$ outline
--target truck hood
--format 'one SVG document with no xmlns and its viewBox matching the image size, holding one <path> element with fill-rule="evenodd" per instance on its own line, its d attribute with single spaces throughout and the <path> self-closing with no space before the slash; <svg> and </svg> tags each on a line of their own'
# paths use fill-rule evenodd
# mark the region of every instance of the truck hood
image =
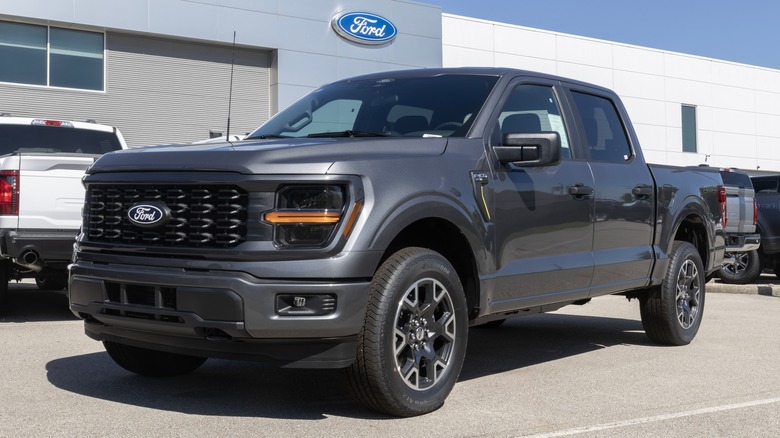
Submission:
<svg viewBox="0 0 780 438">
<path fill-rule="evenodd" d="M 167 145 L 146 147 L 113 152 L 100 157 L 86 173 L 150 171 L 208 171 L 233 172 L 244 174 L 326 174 L 334 162 L 362 161 L 367 159 L 378 160 L 385 158 L 416 158 L 440 155 L 445 151 L 447 138 L 397 138 L 333 138 L 254 140 L 194 145 Z"/>
</svg>

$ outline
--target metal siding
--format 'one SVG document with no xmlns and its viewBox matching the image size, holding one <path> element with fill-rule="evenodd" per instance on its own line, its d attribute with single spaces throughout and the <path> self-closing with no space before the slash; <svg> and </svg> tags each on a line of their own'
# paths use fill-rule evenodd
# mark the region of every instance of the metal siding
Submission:
<svg viewBox="0 0 780 438">
<path fill-rule="evenodd" d="M 231 118 L 231 134 L 242 134 L 252 130 L 269 117 L 269 98 L 270 55 L 268 51 L 237 48 L 234 55 L 231 47 L 112 33 L 106 35 L 107 86 L 105 93 L 61 89 L 0 84 L 0 111 L 20 116 L 81 120 L 90 118 L 102 123 L 118 127 L 131 147 L 152 144 L 186 142 L 207 139 L 210 129 L 224 132 L 227 120 L 231 65 L 231 59 L 235 58 Z"/>
</svg>

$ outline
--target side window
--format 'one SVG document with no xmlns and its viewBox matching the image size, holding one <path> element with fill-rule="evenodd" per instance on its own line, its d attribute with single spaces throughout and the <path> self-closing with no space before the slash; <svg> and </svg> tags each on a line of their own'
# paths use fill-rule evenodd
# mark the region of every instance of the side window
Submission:
<svg viewBox="0 0 780 438">
<path fill-rule="evenodd" d="M 526 133 L 557 132 L 561 140 L 561 158 L 571 158 L 571 153 L 567 134 L 556 98 L 551 87 L 538 85 L 518 85 L 512 91 L 509 97 L 504 104 L 498 118 L 498 128 L 493 144 L 500 145 L 503 135 L 509 133 Z"/>
<path fill-rule="evenodd" d="M 585 148 L 589 151 L 591 160 L 613 162 L 625 162 L 629 160 L 632 154 L 626 134 L 619 116 L 611 100 L 601 97 L 574 91 L 572 93 L 575 105 L 580 116 L 587 143 Z"/>
<path fill-rule="evenodd" d="M 755 193 L 759 194 L 770 193 L 778 193 L 778 182 L 774 180 L 754 180 L 752 181 Z"/>
</svg>

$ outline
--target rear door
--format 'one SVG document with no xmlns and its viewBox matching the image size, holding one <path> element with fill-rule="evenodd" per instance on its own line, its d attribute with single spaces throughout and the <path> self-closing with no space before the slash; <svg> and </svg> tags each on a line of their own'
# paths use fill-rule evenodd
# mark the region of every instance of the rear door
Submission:
<svg viewBox="0 0 780 438">
<path fill-rule="evenodd" d="M 652 245 L 655 227 L 655 183 L 650 170 L 643 159 L 635 137 L 621 114 L 625 113 L 619 102 L 612 97 L 586 87 L 572 86 L 568 94 L 576 116 L 577 130 L 580 134 L 579 142 L 583 145 L 593 173 L 595 188 L 595 218 L 593 248 L 594 270 L 591 295 L 596 296 L 648 285 L 654 258 Z"/>
<path fill-rule="evenodd" d="M 519 133 L 557 132 L 561 138 L 562 156 L 560 163 L 538 167 L 495 162 L 494 184 L 495 208 L 494 214 L 497 269 L 491 311 L 502 311 L 588 297 L 593 269 L 592 249 L 593 239 L 594 200 L 591 194 L 594 183 L 588 164 L 570 141 L 571 136 L 554 84 L 538 80 L 520 80 L 510 86 L 498 111 L 493 118 L 489 143 L 491 147 L 502 146 L 503 134 Z"/>
</svg>

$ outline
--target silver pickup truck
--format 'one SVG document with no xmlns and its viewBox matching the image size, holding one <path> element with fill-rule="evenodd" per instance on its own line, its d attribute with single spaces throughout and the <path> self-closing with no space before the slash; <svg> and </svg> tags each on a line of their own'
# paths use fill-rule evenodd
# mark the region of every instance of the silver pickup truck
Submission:
<svg viewBox="0 0 780 438">
<path fill-rule="evenodd" d="M 732 284 L 747 284 L 756 280 L 761 274 L 761 265 L 758 251 L 761 241 L 761 236 L 757 229 L 758 212 L 754 188 L 748 173 L 734 169 L 720 169 L 723 184 L 720 196 L 725 197 L 725 212 L 726 252 L 723 264 L 718 273 L 722 282 Z"/>
<path fill-rule="evenodd" d="M 81 225 L 84 190 L 81 180 L 86 170 L 101 154 L 127 148 L 120 131 L 113 127 L 90 122 L 3 116 L 0 120 L 0 312 L 9 281 L 34 278 L 40 289 L 63 290 L 67 284 L 67 264 L 71 258 L 76 236 Z"/>
</svg>

